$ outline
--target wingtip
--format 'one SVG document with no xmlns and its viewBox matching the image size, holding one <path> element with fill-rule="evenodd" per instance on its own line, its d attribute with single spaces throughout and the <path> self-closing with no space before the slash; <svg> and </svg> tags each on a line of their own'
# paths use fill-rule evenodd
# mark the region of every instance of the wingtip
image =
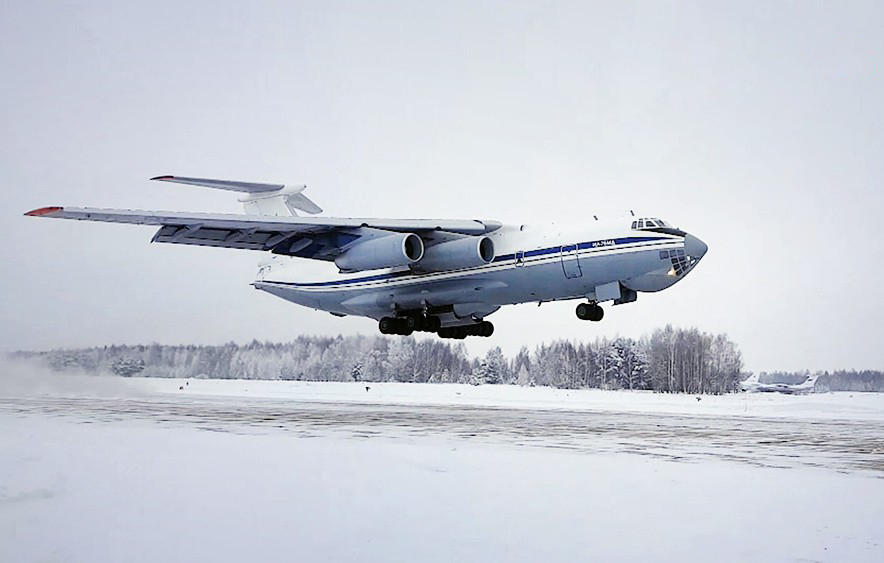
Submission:
<svg viewBox="0 0 884 563">
<path fill-rule="evenodd" d="M 63 207 L 55 206 L 45 207 L 36 209 L 25 213 L 24 216 L 41 216 L 50 215 L 58 212 L 63 211 Z"/>
<path fill-rule="evenodd" d="M 166 181 L 171 180 L 175 178 L 173 175 L 162 175 L 151 178 L 149 179 L 153 181 L 155 180 L 162 181 Z"/>
</svg>

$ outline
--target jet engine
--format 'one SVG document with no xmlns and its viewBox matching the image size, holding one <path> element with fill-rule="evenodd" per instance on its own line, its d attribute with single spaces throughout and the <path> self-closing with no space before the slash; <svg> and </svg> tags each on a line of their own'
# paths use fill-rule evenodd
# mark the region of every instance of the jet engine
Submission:
<svg viewBox="0 0 884 563">
<path fill-rule="evenodd" d="M 411 265 L 413 269 L 420 271 L 441 271 L 468 268 L 480 266 L 490 263 L 494 258 L 494 244 L 488 236 L 470 236 L 446 242 L 426 248 L 422 259 Z"/>
<path fill-rule="evenodd" d="M 357 271 L 396 267 L 409 265 L 421 259 L 424 254 L 424 245 L 420 237 L 412 233 L 393 234 L 370 239 L 364 242 L 358 243 L 336 258 L 335 263 L 342 271 Z"/>
</svg>

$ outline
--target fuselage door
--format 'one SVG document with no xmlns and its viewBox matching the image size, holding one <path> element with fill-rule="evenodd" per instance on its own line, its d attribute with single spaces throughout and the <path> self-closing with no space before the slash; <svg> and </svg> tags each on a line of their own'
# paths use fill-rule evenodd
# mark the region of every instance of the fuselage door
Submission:
<svg viewBox="0 0 884 563">
<path fill-rule="evenodd" d="M 561 246 L 561 261 L 565 277 L 568 278 L 578 278 L 582 276 L 582 272 L 577 251 L 577 244 L 571 244 L 573 245 Z"/>
</svg>

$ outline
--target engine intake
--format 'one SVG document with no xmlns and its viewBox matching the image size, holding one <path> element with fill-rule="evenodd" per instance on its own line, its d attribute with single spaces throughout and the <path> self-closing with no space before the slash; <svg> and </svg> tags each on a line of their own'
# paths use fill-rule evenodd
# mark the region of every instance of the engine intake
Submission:
<svg viewBox="0 0 884 563">
<path fill-rule="evenodd" d="M 477 267 L 490 263 L 494 258 L 494 244 L 488 236 L 472 236 L 442 243 L 426 248 L 422 260 L 412 265 L 413 269 L 421 271 L 441 271 Z"/>
<path fill-rule="evenodd" d="M 421 260 L 424 254 L 424 245 L 420 237 L 412 233 L 404 233 L 374 238 L 358 244 L 354 246 L 335 259 L 335 263 L 341 270 L 350 271 L 360 271 L 405 266 Z"/>
</svg>

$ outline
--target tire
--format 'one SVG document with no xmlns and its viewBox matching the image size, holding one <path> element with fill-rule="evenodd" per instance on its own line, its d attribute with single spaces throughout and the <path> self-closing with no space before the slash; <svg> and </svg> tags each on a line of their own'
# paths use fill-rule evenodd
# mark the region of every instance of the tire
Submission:
<svg viewBox="0 0 884 563">
<path fill-rule="evenodd" d="M 604 310 L 601 306 L 595 305 L 592 309 L 589 318 L 592 322 L 597 322 L 602 320 L 604 316 Z"/>
<path fill-rule="evenodd" d="M 383 334 L 393 334 L 395 327 L 395 320 L 389 317 L 383 317 L 379 322 L 379 331 Z"/>
<path fill-rule="evenodd" d="M 417 317 L 409 315 L 403 318 L 403 323 L 406 329 L 411 331 L 420 330 L 420 321 Z"/>
<path fill-rule="evenodd" d="M 590 304 L 582 303 L 576 307 L 576 316 L 581 320 L 589 320 L 592 309 L 592 307 Z"/>
</svg>

